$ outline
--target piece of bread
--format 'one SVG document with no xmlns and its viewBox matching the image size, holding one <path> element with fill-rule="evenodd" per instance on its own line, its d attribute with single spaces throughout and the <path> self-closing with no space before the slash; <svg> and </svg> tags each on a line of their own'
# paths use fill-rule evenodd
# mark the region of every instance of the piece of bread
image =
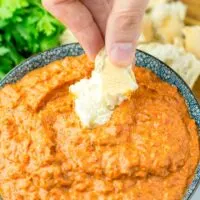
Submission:
<svg viewBox="0 0 200 200">
<path fill-rule="evenodd" d="M 200 59 L 200 26 L 188 26 L 183 29 L 184 38 L 185 36 L 184 43 L 185 49 L 189 52 L 193 53 L 196 57 Z"/>
<path fill-rule="evenodd" d="M 142 44 L 138 46 L 138 49 L 142 50 L 156 57 L 168 65 L 180 75 L 190 87 L 192 89 L 196 81 L 200 75 L 200 61 L 192 54 L 187 52 L 182 48 L 180 48 L 170 44 L 151 43 L 149 44 Z"/>
<path fill-rule="evenodd" d="M 95 62 L 95 68 L 93 71 L 90 79 L 83 79 L 73 85 L 70 86 L 70 90 L 75 97 L 75 110 L 81 121 L 83 126 L 89 128 L 106 123 L 110 118 L 112 114 L 115 107 L 120 104 L 126 99 L 128 99 L 132 91 L 136 90 L 138 87 L 135 77 L 132 70 L 132 65 L 125 67 L 119 67 L 114 65 L 110 62 L 106 53 L 104 49 L 97 55 Z"/>
<path fill-rule="evenodd" d="M 179 2 L 174 2 L 172 3 L 168 3 L 158 4 L 152 11 L 151 15 L 153 23 L 154 28 L 156 32 L 157 39 L 161 42 L 165 43 L 169 43 L 173 44 L 175 39 L 181 37 L 182 33 L 182 29 L 184 26 L 184 21 L 186 13 L 186 7 L 183 3 Z"/>
</svg>

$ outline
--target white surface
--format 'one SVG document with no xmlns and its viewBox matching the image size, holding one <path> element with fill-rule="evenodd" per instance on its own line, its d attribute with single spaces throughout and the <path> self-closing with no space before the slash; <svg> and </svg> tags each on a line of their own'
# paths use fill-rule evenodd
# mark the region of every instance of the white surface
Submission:
<svg viewBox="0 0 200 200">
<path fill-rule="evenodd" d="M 194 195 L 192 199 L 190 200 L 200 200 L 200 186 L 199 186 Z"/>
</svg>

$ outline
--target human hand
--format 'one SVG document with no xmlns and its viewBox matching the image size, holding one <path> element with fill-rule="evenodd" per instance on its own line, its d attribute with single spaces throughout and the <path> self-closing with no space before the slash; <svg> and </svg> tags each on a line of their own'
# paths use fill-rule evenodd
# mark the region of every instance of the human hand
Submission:
<svg viewBox="0 0 200 200">
<path fill-rule="evenodd" d="M 149 0 L 44 0 L 43 3 L 45 8 L 50 12 L 57 18 L 65 25 L 69 27 L 85 50 L 85 51 L 91 59 L 94 59 L 96 55 L 99 51 L 105 44 L 106 50 L 112 62 L 118 65 L 123 66 L 129 65 L 133 62 L 134 56 L 133 52 L 135 51 L 136 47 L 137 40 L 139 36 L 140 32 L 140 27 L 141 23 L 148 1 Z"/>
</svg>

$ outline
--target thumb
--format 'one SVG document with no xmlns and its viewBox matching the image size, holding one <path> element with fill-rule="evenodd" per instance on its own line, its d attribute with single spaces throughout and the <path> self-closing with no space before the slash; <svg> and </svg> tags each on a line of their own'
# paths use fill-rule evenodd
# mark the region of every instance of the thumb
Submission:
<svg viewBox="0 0 200 200">
<path fill-rule="evenodd" d="M 106 36 L 106 49 L 109 56 L 112 62 L 120 66 L 126 66 L 132 63 L 134 58 L 134 52 L 136 48 L 137 41 L 140 33 L 140 27 L 142 22 L 143 14 L 144 16 L 146 5 L 147 7 L 148 0 L 115 0 L 114 3 L 113 8 L 109 17 L 107 25 Z"/>
</svg>

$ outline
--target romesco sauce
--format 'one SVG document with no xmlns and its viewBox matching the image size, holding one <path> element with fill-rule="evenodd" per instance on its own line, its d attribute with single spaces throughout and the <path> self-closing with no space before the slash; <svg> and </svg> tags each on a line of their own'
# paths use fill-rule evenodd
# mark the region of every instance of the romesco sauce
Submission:
<svg viewBox="0 0 200 200">
<path fill-rule="evenodd" d="M 0 193 L 4 200 L 69 200 L 73 199 L 90 200 L 100 199 L 111 200 L 180 200 L 192 178 L 199 159 L 199 149 L 197 127 L 194 120 L 190 118 L 184 99 L 178 92 L 176 88 L 162 81 L 148 70 L 140 67 L 135 67 L 134 71 L 140 88 L 132 94 L 131 98 L 116 108 L 109 122 L 93 129 L 83 129 L 74 109 L 74 100 L 68 89 L 71 84 L 85 77 L 89 77 L 94 65 L 84 56 L 70 57 L 52 63 L 40 69 L 34 70 L 15 84 L 5 86 L 0 92 Z"/>
</svg>

